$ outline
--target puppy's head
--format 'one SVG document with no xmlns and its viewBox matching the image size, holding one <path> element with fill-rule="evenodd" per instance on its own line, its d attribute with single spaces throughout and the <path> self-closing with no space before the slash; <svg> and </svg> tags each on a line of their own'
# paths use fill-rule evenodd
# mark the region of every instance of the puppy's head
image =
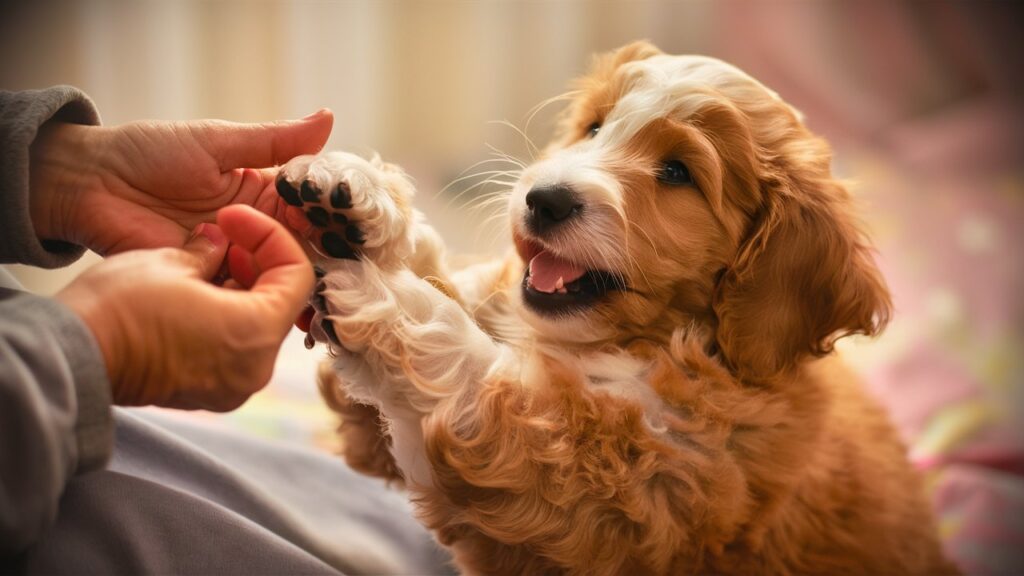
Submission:
<svg viewBox="0 0 1024 576">
<path fill-rule="evenodd" d="M 765 378 L 796 365 L 804 356 L 827 354 L 836 338 L 849 333 L 876 333 L 889 315 L 889 298 L 864 242 L 849 213 L 847 191 L 830 175 L 830 148 L 805 128 L 797 112 L 771 91 L 736 68 L 713 58 L 665 55 L 647 43 L 635 43 L 597 59 L 590 74 L 579 81 L 558 135 L 540 161 L 526 169 L 509 197 L 513 239 L 526 267 L 520 292 L 527 321 L 546 339 L 564 343 L 626 342 L 638 338 L 665 340 L 676 328 L 696 323 L 706 326 L 729 367 L 749 378 Z"/>
</svg>

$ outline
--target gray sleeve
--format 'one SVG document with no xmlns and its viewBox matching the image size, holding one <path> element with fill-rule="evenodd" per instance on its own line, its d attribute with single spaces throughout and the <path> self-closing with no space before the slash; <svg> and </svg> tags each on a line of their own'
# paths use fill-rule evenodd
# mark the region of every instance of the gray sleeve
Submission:
<svg viewBox="0 0 1024 576">
<path fill-rule="evenodd" d="M 58 502 L 66 484 L 75 474 L 104 465 L 109 458 L 113 440 L 110 387 L 99 347 L 88 329 L 74 313 L 56 301 L 0 287 L 0 557 L 22 550 L 40 536 L 56 517 Z"/>
<path fill-rule="evenodd" d="M 0 287 L 0 557 L 25 548 L 52 522 L 66 482 L 78 472 L 102 466 L 110 456 L 113 428 L 110 412 L 110 387 L 100 351 L 90 331 L 72 312 L 58 302 Z M 29 150 L 40 126 L 50 119 L 81 124 L 98 124 L 100 120 L 93 104 L 84 93 L 67 85 L 47 89 L 18 92 L 0 91 L 0 263 L 15 262 L 53 268 L 71 263 L 84 253 L 83 247 L 37 238 L 29 211 Z"/>
<path fill-rule="evenodd" d="M 100 118 L 91 100 L 81 90 L 68 86 L 57 86 L 47 89 L 18 92 L 0 91 L 0 263 L 19 263 L 51 268 L 68 265 L 82 255 L 84 248 L 68 243 L 37 238 L 29 212 L 29 150 L 40 126 L 51 118 L 70 123 L 95 125 L 100 123 Z"/>
</svg>

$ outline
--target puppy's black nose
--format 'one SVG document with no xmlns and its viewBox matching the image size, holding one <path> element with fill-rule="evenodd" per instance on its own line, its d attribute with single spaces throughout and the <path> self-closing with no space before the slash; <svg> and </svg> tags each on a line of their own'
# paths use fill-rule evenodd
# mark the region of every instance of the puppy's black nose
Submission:
<svg viewBox="0 0 1024 576">
<path fill-rule="evenodd" d="M 528 192 L 525 199 L 529 211 L 527 218 L 529 224 L 535 233 L 543 233 L 560 223 L 569 219 L 578 212 L 582 206 L 573 190 L 569 187 L 562 185 L 537 187 Z"/>
</svg>

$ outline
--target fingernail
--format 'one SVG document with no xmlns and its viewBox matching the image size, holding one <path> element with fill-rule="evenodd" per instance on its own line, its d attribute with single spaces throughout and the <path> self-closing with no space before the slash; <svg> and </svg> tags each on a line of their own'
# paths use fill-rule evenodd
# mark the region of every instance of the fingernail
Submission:
<svg viewBox="0 0 1024 576">
<path fill-rule="evenodd" d="M 208 223 L 200 223 L 193 231 L 189 238 L 189 242 L 200 236 L 203 236 L 213 244 L 218 245 L 222 244 L 226 241 L 226 237 L 220 227 L 214 224 Z"/>
<path fill-rule="evenodd" d="M 186 243 L 188 243 L 200 236 L 204 227 L 206 226 L 206 223 L 201 223 L 195 227 L 186 239 Z"/>
</svg>

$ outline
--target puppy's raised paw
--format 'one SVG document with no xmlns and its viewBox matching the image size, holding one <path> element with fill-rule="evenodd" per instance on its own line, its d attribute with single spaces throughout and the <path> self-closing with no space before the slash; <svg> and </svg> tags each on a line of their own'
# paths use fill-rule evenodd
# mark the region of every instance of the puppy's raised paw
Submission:
<svg viewBox="0 0 1024 576">
<path fill-rule="evenodd" d="M 368 259 L 383 267 L 392 267 L 412 253 L 412 212 L 411 205 L 412 187 L 402 172 L 376 159 L 366 160 L 352 154 L 333 152 L 319 156 L 300 156 L 287 163 L 278 175 L 276 189 L 287 205 L 300 209 L 311 225 L 307 234 L 307 240 L 321 256 L 331 259 Z"/>
</svg>

